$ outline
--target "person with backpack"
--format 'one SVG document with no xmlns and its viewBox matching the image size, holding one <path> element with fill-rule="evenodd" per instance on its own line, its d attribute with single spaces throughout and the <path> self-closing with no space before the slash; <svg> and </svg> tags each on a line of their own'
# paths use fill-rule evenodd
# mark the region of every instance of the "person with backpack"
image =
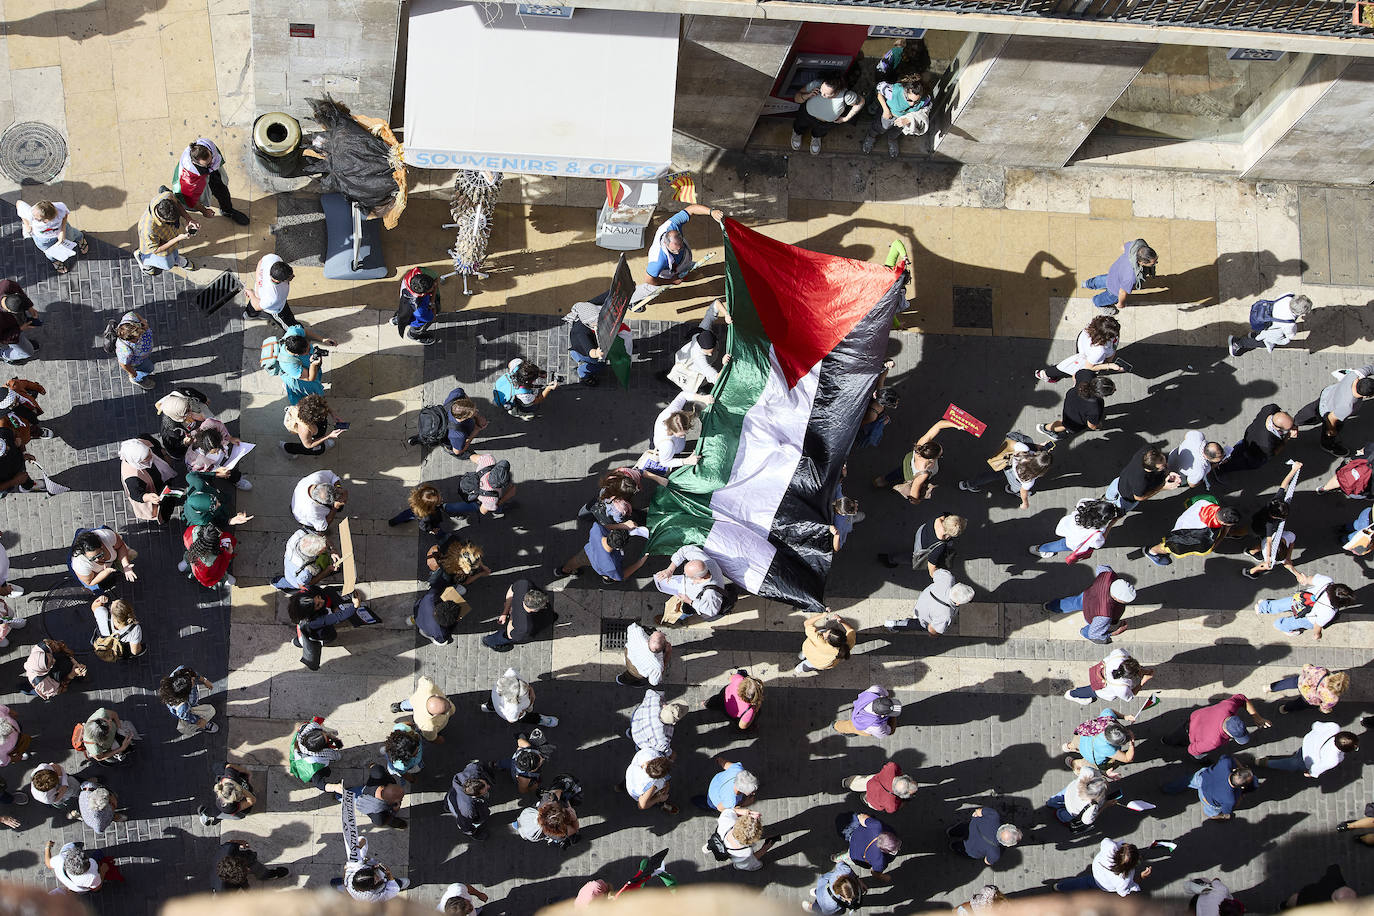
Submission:
<svg viewBox="0 0 1374 916">
<path fill-rule="evenodd" d="M 1336 583 L 1331 577 L 1323 575 L 1307 575 L 1288 564 L 1301 589 L 1295 594 L 1257 601 L 1255 608 L 1258 615 L 1276 615 L 1275 628 L 1290 635 L 1302 635 L 1305 630 L 1312 630 L 1315 639 L 1320 639 L 1324 630 L 1334 619 L 1338 610 L 1354 603 L 1356 594 L 1349 586 Z"/>
<path fill-rule="evenodd" d="M 445 800 L 448 813 L 454 817 L 460 832 L 469 837 L 480 838 L 484 833 L 489 814 L 488 800 L 492 783 L 492 774 L 486 765 L 478 760 L 471 760 L 452 780 Z"/>
<path fill-rule="evenodd" d="M 476 438 L 489 424 L 462 387 L 455 387 L 446 397 L 442 406 L 431 405 L 422 407 L 418 417 L 418 434 L 407 439 L 407 444 L 429 447 L 442 446 L 451 455 L 460 458 L 472 447 Z"/>
<path fill-rule="evenodd" d="M 673 553 L 668 567 L 654 574 L 654 585 L 660 592 L 669 596 L 663 614 L 655 619 L 655 624 L 672 625 L 689 616 L 698 615 L 707 620 L 717 617 L 731 609 L 735 602 L 732 585 L 717 561 L 698 545 L 685 545 Z"/>
<path fill-rule="evenodd" d="M 267 338 L 263 343 L 260 367 L 281 378 L 290 405 L 294 406 L 309 394 L 324 395 L 322 359 L 328 352 L 311 346 L 313 341 L 336 347 L 335 341 L 318 335 L 299 324 L 294 324 L 279 338 Z"/>
<path fill-rule="evenodd" d="M 1048 601 L 1041 605 L 1047 613 L 1070 614 L 1081 611 L 1086 623 L 1079 632 L 1085 639 L 1100 644 L 1110 644 L 1112 636 L 1120 636 L 1129 626 L 1121 622 L 1126 606 L 1136 599 L 1136 588 L 1107 564 L 1096 565 L 1093 581 L 1087 589 L 1077 595 Z"/>
<path fill-rule="evenodd" d="M 1374 468 L 1366 456 L 1369 451 L 1368 445 L 1355 457 L 1341 464 L 1329 479 L 1316 488 L 1317 493 L 1330 493 L 1339 491 L 1351 499 L 1367 499 L 1374 498 Z"/>
<path fill-rule="evenodd" d="M 332 773 L 331 765 L 340 759 L 344 744 L 336 732 L 325 727 L 323 718 L 318 716 L 299 724 L 292 735 L 288 755 L 288 771 L 303 783 L 325 793 L 327 782 Z"/>
<path fill-rule="evenodd" d="M 539 407 L 560 385 L 562 377 L 556 377 L 541 387 L 538 382 L 548 376 L 541 367 L 517 357 L 511 361 L 506 372 L 493 385 L 493 402 L 512 416 L 524 420 L 534 419 Z"/>
<path fill-rule="evenodd" d="M 245 818 L 255 805 L 257 800 L 249 771 L 243 768 L 226 762 L 220 774 L 215 777 L 212 787 L 216 809 L 213 813 L 207 805 L 198 806 L 197 812 L 203 826 L 216 826 L 224 819 L 237 820 Z"/>
<path fill-rule="evenodd" d="M 1276 347 L 1284 346 L 1293 341 L 1298 334 L 1298 325 L 1310 316 L 1313 306 L 1309 297 L 1290 293 L 1273 300 L 1260 300 L 1252 304 L 1249 314 L 1249 333 L 1246 337 L 1228 336 L 1228 353 L 1232 358 L 1263 346 L 1271 353 Z"/>
<path fill-rule="evenodd" d="M 397 330 L 402 339 L 408 338 L 424 345 L 433 345 L 438 340 L 428 330 L 437 318 L 441 310 L 437 276 L 431 269 L 417 266 L 408 271 L 402 278 L 397 309 L 390 322 Z"/>
<path fill-rule="evenodd" d="M 443 510 L 451 516 L 476 514 L 480 517 L 500 513 L 509 508 L 517 489 L 508 459 L 498 460 L 488 454 L 470 456 L 477 469 L 460 475 L 457 481 L 462 500 L 444 504 Z"/>
<path fill-rule="evenodd" d="M 126 600 L 111 601 L 108 595 L 100 595 L 90 604 L 96 623 L 97 635 L 91 640 L 95 653 L 102 661 L 112 662 L 140 656 L 146 651 L 141 625 L 135 616 L 132 605 Z"/>
<path fill-rule="evenodd" d="M 1101 661 L 1089 668 L 1087 686 L 1071 688 L 1063 696 L 1081 705 L 1089 705 L 1095 700 L 1120 700 L 1128 702 L 1134 699 L 1137 693 L 1154 675 L 1156 669 L 1144 667 L 1124 649 L 1117 648 L 1110 653 Z"/>
</svg>

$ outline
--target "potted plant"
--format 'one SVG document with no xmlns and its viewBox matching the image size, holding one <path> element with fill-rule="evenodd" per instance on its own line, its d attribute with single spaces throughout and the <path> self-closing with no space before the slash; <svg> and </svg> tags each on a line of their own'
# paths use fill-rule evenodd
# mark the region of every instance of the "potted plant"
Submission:
<svg viewBox="0 0 1374 916">
<path fill-rule="evenodd" d="M 1352 21 L 1356 26 L 1374 29 L 1374 0 L 1357 0 L 1352 11 Z"/>
</svg>

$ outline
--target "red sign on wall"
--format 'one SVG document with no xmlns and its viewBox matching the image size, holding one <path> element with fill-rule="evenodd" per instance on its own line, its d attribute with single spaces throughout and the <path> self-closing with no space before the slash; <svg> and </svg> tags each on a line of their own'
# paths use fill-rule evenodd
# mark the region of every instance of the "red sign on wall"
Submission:
<svg viewBox="0 0 1374 916">
<path fill-rule="evenodd" d="M 313 24 L 301 23 L 289 23 L 289 33 L 291 38 L 315 38 L 315 28 Z"/>
</svg>

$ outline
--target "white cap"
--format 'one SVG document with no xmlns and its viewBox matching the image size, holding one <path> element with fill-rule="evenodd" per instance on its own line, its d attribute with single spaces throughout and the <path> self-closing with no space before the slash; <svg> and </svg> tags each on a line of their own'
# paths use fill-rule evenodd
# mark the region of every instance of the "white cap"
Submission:
<svg viewBox="0 0 1374 916">
<path fill-rule="evenodd" d="M 1134 600 L 1136 596 L 1136 588 L 1128 582 L 1122 579 L 1115 579 L 1110 586 L 1110 594 L 1111 598 L 1124 604 L 1128 604 Z"/>
</svg>

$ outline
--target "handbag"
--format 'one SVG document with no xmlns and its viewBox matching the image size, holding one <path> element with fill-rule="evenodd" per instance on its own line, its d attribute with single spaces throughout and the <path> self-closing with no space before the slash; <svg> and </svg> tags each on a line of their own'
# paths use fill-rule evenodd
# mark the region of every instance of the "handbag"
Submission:
<svg viewBox="0 0 1374 916">
<path fill-rule="evenodd" d="M 723 839 L 717 831 L 712 829 L 705 845 L 708 852 L 710 852 L 715 860 L 719 862 L 723 862 L 727 861 L 731 858 Z"/>
<path fill-rule="evenodd" d="M 92 642 L 93 651 L 97 658 L 105 662 L 114 662 L 130 656 L 128 646 L 117 636 L 113 635 L 97 636 Z"/>
<path fill-rule="evenodd" d="M 1089 679 L 1089 684 L 1093 691 L 1100 691 L 1106 686 L 1104 666 L 1104 662 L 1099 662 L 1090 668 L 1088 673 Z"/>
<path fill-rule="evenodd" d="M 1065 562 L 1067 564 L 1073 564 L 1089 557 L 1093 554 L 1094 548 L 1087 545 L 1101 532 L 1095 529 L 1080 545 L 1067 555 Z"/>
<path fill-rule="evenodd" d="M 1015 442 L 1009 437 L 1004 440 L 1004 443 L 998 453 L 986 460 L 990 469 L 996 471 L 1005 471 L 1010 465 L 1010 456 L 1015 450 Z"/>
<path fill-rule="evenodd" d="M 1359 530 L 1352 534 L 1343 546 L 1343 550 L 1355 556 L 1363 556 L 1369 553 L 1374 539 L 1374 525 Z"/>
</svg>

